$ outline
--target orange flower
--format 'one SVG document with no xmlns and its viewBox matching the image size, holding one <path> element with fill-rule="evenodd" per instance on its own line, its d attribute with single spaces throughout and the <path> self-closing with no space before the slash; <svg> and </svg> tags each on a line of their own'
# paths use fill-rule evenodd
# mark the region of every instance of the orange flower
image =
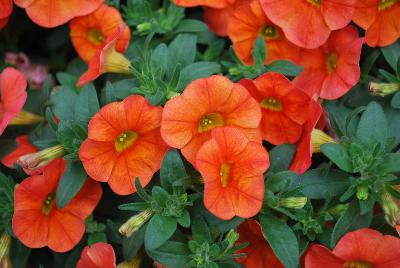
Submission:
<svg viewBox="0 0 400 268">
<path fill-rule="evenodd" d="M 221 126 L 231 126 L 242 128 L 246 136 L 252 140 L 261 141 L 261 135 L 258 130 L 258 128 L 261 118 L 261 112 L 258 103 L 250 95 L 244 87 L 239 84 L 234 84 L 228 79 L 219 75 L 215 75 L 210 77 L 196 80 L 189 84 L 182 94 L 168 101 L 165 106 L 162 119 L 161 130 L 161 134 L 164 140 L 172 147 L 181 149 L 182 153 L 188 161 L 194 165 L 196 155 L 202 144 L 211 138 L 211 129 Z"/>
<path fill-rule="evenodd" d="M 7 126 L 21 111 L 24 105 L 27 98 L 27 94 L 26 89 L 27 85 L 27 81 L 24 75 L 20 72 L 13 68 L 7 67 L 0 75 L 0 88 L 1 92 L 0 113 L 0 136 L 4 130 Z"/>
<path fill-rule="evenodd" d="M 14 213 L 12 221 L 13 232 L 20 241 L 28 247 L 33 248 L 39 248 L 47 246 L 54 251 L 59 252 L 66 252 L 73 248 L 81 239 L 85 231 L 85 220 L 93 211 L 101 197 L 102 193 L 100 185 L 92 180 L 87 180 L 77 195 L 62 209 L 57 207 L 56 200 L 56 193 L 57 187 L 66 165 L 64 159 L 57 159 L 44 168 L 43 175 L 38 175 L 27 178 L 16 188 L 14 196 Z"/>
<path fill-rule="evenodd" d="M 316 126 L 323 112 L 321 105 L 317 101 L 312 101 L 310 107 L 309 117 L 306 122 L 303 126 L 302 134 L 299 140 L 296 144 L 297 146 L 297 150 L 289 169 L 298 173 L 299 175 L 303 173 L 308 170 L 312 163 L 312 143 L 311 139 L 313 130 Z"/>
<path fill-rule="evenodd" d="M 11 14 L 13 9 L 13 5 L 12 0 L 0 0 L 0 29 L 1 29 L 6 25 Z"/>
<path fill-rule="evenodd" d="M 281 29 L 271 22 L 264 13 L 258 0 L 252 0 L 236 8 L 232 18 L 230 19 L 228 27 L 228 35 L 232 42 L 234 50 L 240 59 L 245 63 L 249 65 L 253 65 L 253 58 L 252 53 L 254 44 L 258 37 L 262 37 L 267 45 L 268 56 L 266 60 L 267 64 L 275 60 L 282 59 L 290 60 L 297 63 L 299 54 L 300 48 L 288 41 L 284 35 Z"/>
<path fill-rule="evenodd" d="M 358 0 L 353 18 L 353 21 L 362 28 L 366 30 L 366 41 L 369 46 L 374 47 L 379 46 L 381 47 L 393 44 L 400 36 L 400 22 L 399 18 L 400 14 L 400 2 L 397 0 Z"/>
<path fill-rule="evenodd" d="M 236 259 L 236 261 L 249 268 L 285 268 L 275 255 L 265 238 L 260 225 L 256 220 L 249 219 L 244 222 L 238 226 L 237 231 L 239 233 L 240 237 L 236 244 L 249 243 L 248 246 L 236 252 L 237 253 L 243 253 L 247 256 L 240 258 Z"/>
<path fill-rule="evenodd" d="M 107 38 L 99 47 L 97 51 L 94 56 L 90 60 L 87 72 L 82 75 L 79 80 L 77 84 L 80 87 L 98 78 L 101 74 L 106 73 L 115 73 L 130 74 L 130 62 L 124 55 L 118 52 L 116 48 L 118 41 L 122 36 L 124 34 L 126 25 L 123 23 L 110 35 Z"/>
<path fill-rule="evenodd" d="M 110 244 L 98 242 L 90 246 L 86 246 L 83 250 L 80 258 L 77 264 L 76 268 L 116 268 L 116 258 L 114 250 Z"/>
<path fill-rule="evenodd" d="M 98 181 L 107 182 L 115 193 L 122 195 L 126 195 L 136 192 L 135 181 L 136 177 L 139 178 L 142 186 L 146 186 L 150 181 L 154 173 L 160 169 L 162 160 L 169 147 L 162 140 L 160 134 L 160 128 L 162 112 L 162 108 L 150 105 L 144 97 L 137 95 L 133 95 L 120 102 L 111 103 L 103 107 L 91 120 L 88 127 L 88 138 L 82 144 L 79 151 L 79 156 L 89 176 Z"/>
<path fill-rule="evenodd" d="M 121 15 L 118 10 L 103 3 L 96 11 L 85 16 L 74 18 L 76 19 L 71 20 L 69 25 L 71 30 L 70 34 L 72 42 L 78 54 L 85 62 L 89 62 L 96 53 L 97 50 L 106 38 L 114 33 L 114 32 L 123 22 Z M 115 49 L 120 53 L 124 53 L 128 47 L 131 35 L 129 28 L 127 26 L 116 43 Z"/>
<path fill-rule="evenodd" d="M 292 83 L 283 75 L 279 73 L 267 73 L 254 80 L 244 79 L 238 82 L 246 87 L 252 97 L 258 101 L 262 111 L 262 118 L 260 126 L 263 135 L 263 139 L 273 144 L 277 145 L 285 143 L 296 143 L 302 134 L 302 127 L 306 122 L 309 116 L 309 109 L 311 98 L 305 93 L 298 89 L 293 87 Z"/>
<path fill-rule="evenodd" d="M 302 50 L 301 63 L 305 67 L 300 75 L 294 79 L 294 85 L 304 90 L 313 98 L 320 98 L 332 100 L 340 97 L 347 93 L 360 79 L 360 69 L 359 64 L 362 46 L 364 42 L 364 38 L 359 38 L 358 32 L 356 28 L 352 26 L 348 26 L 341 30 L 333 32 L 326 44 L 319 48 L 311 50 Z"/>
<path fill-rule="evenodd" d="M 269 168 L 269 157 L 267 152 L 261 143 L 251 141 L 244 135 L 240 129 L 229 127 L 219 127 L 212 130 L 212 139 L 208 141 L 202 146 L 198 152 L 196 160 L 196 167 L 201 174 L 204 180 L 204 205 L 214 215 L 224 220 L 228 220 L 236 216 L 244 218 L 249 218 L 254 216 L 260 211 L 264 197 L 264 180 L 263 173 Z"/>
<path fill-rule="evenodd" d="M 327 248 L 321 245 L 312 245 L 306 254 L 305 261 L 305 268 L 339 268 L 343 267 L 372 268 L 394 268 L 399 267 L 400 259 L 400 239 L 396 237 L 388 235 L 383 235 L 379 232 L 372 229 L 362 229 L 348 233 L 343 237 L 339 241 L 335 248 L 331 251 Z"/>
<path fill-rule="evenodd" d="M 216 8 L 223 8 L 229 6 L 227 5 L 232 4 L 236 1 L 234 0 L 173 0 L 174 4 L 178 6 L 186 7 L 205 6 Z"/>
<path fill-rule="evenodd" d="M 296 45 L 306 48 L 316 48 L 324 44 L 333 30 L 337 30 L 345 27 L 350 23 L 354 12 L 354 7 L 356 0 L 293 0 L 289 1 L 285 0 L 261 0 L 261 4 L 267 16 L 273 22 L 282 28 L 287 38 Z"/>
<path fill-rule="evenodd" d="M 99 7 L 103 0 L 34 0 L 14 0 L 15 4 L 22 8 L 25 8 L 27 14 L 33 22 L 43 27 L 50 28 L 59 26 L 67 22 L 74 17 L 86 15 L 92 12 Z"/>
</svg>

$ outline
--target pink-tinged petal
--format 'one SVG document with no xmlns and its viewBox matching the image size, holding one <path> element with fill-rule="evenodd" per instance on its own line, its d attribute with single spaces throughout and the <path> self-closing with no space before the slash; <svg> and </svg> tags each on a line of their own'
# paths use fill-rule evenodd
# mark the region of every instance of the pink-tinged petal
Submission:
<svg viewBox="0 0 400 268">
<path fill-rule="evenodd" d="M 30 153 L 34 153 L 37 152 L 37 148 L 34 146 L 30 144 L 28 135 L 23 135 L 25 136 L 20 136 L 16 138 L 17 146 L 11 153 L 4 157 L 1 161 L 1 163 L 9 168 L 14 168 L 14 164 L 19 158 L 19 157 Z M 30 170 L 26 169 L 25 172 L 29 171 Z M 27 173 L 29 175 L 33 175 L 35 174 L 31 174 Z"/>
<path fill-rule="evenodd" d="M 77 264 L 76 268 L 115 268 L 116 266 L 115 261 L 116 263 L 116 258 L 115 253 L 111 245 L 106 243 L 99 242 L 94 244 L 90 246 L 86 246 L 82 252 L 81 257 Z"/>
</svg>

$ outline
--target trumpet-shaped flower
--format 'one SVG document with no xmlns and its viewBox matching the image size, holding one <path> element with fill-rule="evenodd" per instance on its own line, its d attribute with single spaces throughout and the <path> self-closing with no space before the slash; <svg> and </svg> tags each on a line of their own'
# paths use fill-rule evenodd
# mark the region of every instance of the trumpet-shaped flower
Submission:
<svg viewBox="0 0 400 268">
<path fill-rule="evenodd" d="M 356 0 L 293 0 L 289 1 L 285 0 L 260 0 L 263 8 L 269 19 L 282 28 L 287 38 L 296 45 L 306 48 L 317 48 L 325 43 L 333 30 L 337 30 L 345 27 L 350 23 L 354 12 L 354 7 Z"/>
<path fill-rule="evenodd" d="M 309 116 L 309 107 L 312 100 L 308 95 L 299 89 L 294 88 L 291 82 L 283 75 L 279 73 L 267 73 L 254 80 L 246 79 L 241 80 L 239 83 L 246 87 L 252 97 L 257 100 L 262 111 L 262 118 L 260 126 L 264 140 L 276 145 L 287 143 L 296 143 L 302 135 L 303 127 Z"/>
<path fill-rule="evenodd" d="M 269 157 L 268 153 L 260 143 L 249 140 L 240 129 L 229 127 L 218 127 L 212 130 L 211 139 L 205 143 L 198 152 L 196 159 L 196 167 L 201 174 L 204 180 L 204 205 L 214 215 L 224 220 L 228 220 L 236 216 L 244 218 L 249 218 L 254 216 L 260 211 L 264 197 L 264 179 L 263 174 L 269 167 Z"/>
<path fill-rule="evenodd" d="M 121 15 L 118 10 L 103 3 L 96 11 L 85 16 L 78 17 L 71 20 L 69 25 L 71 30 L 70 34 L 73 45 L 78 54 L 85 62 L 89 62 L 96 53 L 97 50 L 106 38 L 114 33 L 114 32 L 123 22 Z M 129 28 L 126 27 L 116 43 L 115 50 L 121 53 L 124 53 L 128 47 L 131 35 Z"/>
<path fill-rule="evenodd" d="M 80 258 L 77 264 L 76 268 L 116 268 L 116 258 L 115 253 L 111 245 L 106 243 L 99 242 L 94 244 L 90 246 L 86 246 L 83 250 Z"/>
<path fill-rule="evenodd" d="M 282 59 L 290 60 L 297 63 L 299 55 L 300 48 L 288 41 L 280 28 L 269 20 L 264 13 L 261 7 L 259 0 L 252 0 L 236 8 L 234 13 L 229 22 L 228 31 L 228 36 L 232 41 L 234 50 L 240 59 L 245 63 L 251 65 L 253 64 L 253 57 L 252 53 L 254 46 L 254 44 L 258 37 L 262 37 L 266 43 L 267 55 L 266 64 L 270 63 L 275 60 Z"/>
<path fill-rule="evenodd" d="M 304 69 L 300 75 L 294 79 L 294 85 L 304 90 L 312 97 L 332 100 L 340 97 L 347 93 L 360 79 L 360 69 L 359 64 L 362 46 L 364 42 L 364 38 L 359 38 L 357 29 L 353 26 L 347 26 L 346 28 L 333 32 L 326 44 L 319 48 L 310 50 L 302 50 L 300 62 L 304 65 Z"/>
<path fill-rule="evenodd" d="M 22 243 L 31 248 L 39 248 L 47 246 L 54 251 L 59 252 L 66 252 L 73 248 L 81 239 L 85 231 L 85 220 L 93 211 L 101 197 L 102 193 L 100 185 L 96 182 L 92 180 L 87 180 L 78 193 L 64 208 L 57 208 L 56 193 L 59 182 L 65 170 L 66 165 L 64 159 L 57 159 L 43 169 L 43 175 L 36 175 L 23 180 L 21 184 L 17 186 L 14 195 L 14 214 L 12 220 L 12 226 L 14 234 Z"/>
<path fill-rule="evenodd" d="M 189 84 L 182 94 L 168 101 L 165 106 L 163 113 L 161 128 L 161 133 L 164 140 L 172 147 L 179 148 L 187 160 L 194 165 L 197 152 L 204 143 L 210 139 L 211 135 L 211 130 L 216 127 L 225 126 L 230 126 L 241 128 L 247 137 L 256 141 L 261 141 L 261 135 L 258 128 L 261 118 L 261 111 L 259 106 L 255 99 L 253 99 L 245 88 L 239 84 L 234 84 L 228 79 L 222 76 L 218 75 L 196 80 Z"/>
<path fill-rule="evenodd" d="M 0 29 L 1 29 L 6 25 L 11 14 L 13 9 L 13 4 L 12 0 L 0 0 Z"/>
<path fill-rule="evenodd" d="M 120 102 L 111 103 L 105 106 L 90 120 L 88 128 L 88 138 L 82 144 L 79 151 L 79 156 L 89 176 L 95 180 L 108 183 L 114 192 L 121 195 L 126 195 L 136 192 L 135 180 L 138 176 L 142 186 L 146 186 L 150 181 L 154 173 L 160 169 L 162 160 L 168 149 L 168 146 L 163 141 L 160 134 L 160 128 L 162 112 L 162 107 L 152 106 L 144 97 L 137 95 L 133 95 Z"/>
</svg>

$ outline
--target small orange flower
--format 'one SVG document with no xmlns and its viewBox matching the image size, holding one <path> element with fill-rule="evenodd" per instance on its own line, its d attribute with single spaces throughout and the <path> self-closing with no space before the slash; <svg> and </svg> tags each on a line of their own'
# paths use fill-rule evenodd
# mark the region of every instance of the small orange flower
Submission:
<svg viewBox="0 0 400 268">
<path fill-rule="evenodd" d="M 228 35 L 232 42 L 234 50 L 240 59 L 245 63 L 251 65 L 253 64 L 253 58 L 252 53 L 254 46 L 254 44 L 258 37 L 262 37 L 266 44 L 268 55 L 266 62 L 268 64 L 275 60 L 282 59 L 290 60 L 294 62 L 298 61 L 300 48 L 288 41 L 285 36 L 282 30 L 268 19 L 264 13 L 260 4 L 259 0 L 252 0 L 236 8 L 231 19 L 230 19 L 228 27 Z"/>
<path fill-rule="evenodd" d="M 359 64 L 362 46 L 364 42 L 364 38 L 359 38 L 357 29 L 353 26 L 347 26 L 346 28 L 333 32 L 326 44 L 319 48 L 311 50 L 303 50 L 301 53 L 301 65 L 304 65 L 304 69 L 300 75 L 294 79 L 294 85 L 304 90 L 313 98 L 321 98 L 331 100 L 339 98 L 348 92 L 360 80 L 360 69 Z"/>
<path fill-rule="evenodd" d="M 86 246 L 83 250 L 80 258 L 77 264 L 76 268 L 116 268 L 116 258 L 114 250 L 110 244 L 98 242 L 90 246 Z"/>
<path fill-rule="evenodd" d="M 80 87 L 98 78 L 101 74 L 106 73 L 115 73 L 130 74 L 130 61 L 122 54 L 118 52 L 116 48 L 118 41 L 124 33 L 126 25 L 123 23 L 110 35 L 107 38 L 99 47 L 97 51 L 94 56 L 90 60 L 87 72 L 82 75 L 77 83 L 78 86 Z"/>
<path fill-rule="evenodd" d="M 62 209 L 57 207 L 56 200 L 56 192 L 61 177 L 65 170 L 66 165 L 64 159 L 57 159 L 44 168 L 43 175 L 38 175 L 27 178 L 16 188 L 14 196 L 14 213 L 12 221 L 13 232 L 18 239 L 29 248 L 39 248 L 47 246 L 54 251 L 59 252 L 66 252 L 73 248 L 81 239 L 85 231 L 85 220 L 92 212 L 101 198 L 102 192 L 100 185 L 96 182 L 88 179 L 83 186 L 78 194 Z"/>
<path fill-rule="evenodd" d="M 273 144 L 277 145 L 285 143 L 296 143 L 302 134 L 302 129 L 309 116 L 309 107 L 312 100 L 307 94 L 300 90 L 293 87 L 292 83 L 283 75 L 279 73 L 267 73 L 254 80 L 244 79 L 238 82 L 246 87 L 252 97 L 258 101 L 262 111 L 262 118 L 260 126 L 263 135 L 263 139 Z"/>
<path fill-rule="evenodd" d="M 149 183 L 154 173 L 160 169 L 162 160 L 169 147 L 161 140 L 160 129 L 162 112 L 162 108 L 150 105 L 144 97 L 137 95 L 133 95 L 120 102 L 111 103 L 103 107 L 91 120 L 88 127 L 88 138 L 82 144 L 79 151 L 79 156 L 89 176 L 98 181 L 107 182 L 115 193 L 122 195 L 136 193 L 135 180 L 138 177 L 143 187 Z"/>
<path fill-rule="evenodd" d="M 264 180 L 263 173 L 269 168 L 269 155 L 261 143 L 251 141 L 244 135 L 240 129 L 229 127 L 218 127 L 213 129 L 211 134 L 212 138 L 203 145 L 198 152 L 196 160 L 196 167 L 201 174 L 204 180 L 204 205 L 214 215 L 224 220 L 228 220 L 236 216 L 244 218 L 249 218 L 254 216 L 260 211 L 264 197 Z"/>
<path fill-rule="evenodd" d="M 261 133 L 257 130 L 261 119 L 261 113 L 259 105 L 250 95 L 244 87 L 239 84 L 235 84 L 225 77 L 218 75 L 196 80 L 189 84 L 182 94 L 168 101 L 165 106 L 163 113 L 161 128 L 161 134 L 164 140 L 172 147 L 180 149 L 182 153 L 188 161 L 194 165 L 196 155 L 203 143 L 210 139 L 212 129 L 221 126 L 233 126 L 243 129 L 246 136 L 252 140 L 261 141 Z"/>
<path fill-rule="evenodd" d="M 279 260 L 275 255 L 272 249 L 266 240 L 261 227 L 259 223 L 255 220 L 249 219 L 244 222 L 238 226 L 237 231 L 239 233 L 240 237 L 236 244 L 249 243 L 248 246 L 236 252 L 237 253 L 243 253 L 247 256 L 235 260 L 248 268 L 284 268 L 283 264 Z"/>
<path fill-rule="evenodd" d="M 289 1 L 285 0 L 261 0 L 261 4 L 265 12 L 269 19 L 282 28 L 287 38 L 296 45 L 306 48 L 316 48 L 324 44 L 329 37 L 331 31 L 343 28 L 350 23 L 354 12 L 354 7 L 356 0 L 293 0 Z"/>
<path fill-rule="evenodd" d="M 392 45 L 400 36 L 400 2 L 397 0 L 357 0 L 356 9 L 353 17 L 353 21 L 362 28 L 366 30 L 366 41 L 369 46 L 374 47 L 378 46 L 382 47 Z"/>
<path fill-rule="evenodd" d="M 85 62 L 89 62 L 105 39 L 112 34 L 123 22 L 121 15 L 118 10 L 103 3 L 96 11 L 85 16 L 75 18 L 71 20 L 69 25 L 71 30 L 70 34 L 72 42 L 78 54 Z M 116 43 L 115 49 L 121 53 L 125 52 L 129 45 L 131 34 L 129 29 L 127 26 Z"/>
<path fill-rule="evenodd" d="M 1 29 L 6 25 L 11 14 L 13 9 L 13 5 L 12 0 L 0 0 L 0 29 Z"/>
<path fill-rule="evenodd" d="M 14 3 L 20 7 L 25 9 L 27 14 L 33 22 L 43 27 L 50 28 L 59 26 L 67 22 L 74 17 L 86 15 L 92 12 L 98 8 L 103 1 L 103 0 L 34 0 L 14 0 Z"/>
<path fill-rule="evenodd" d="M 232 4 L 236 1 L 234 0 L 173 0 L 174 4 L 178 6 L 186 7 L 205 6 L 216 8 L 222 8 L 226 7 L 230 4 Z"/>
<path fill-rule="evenodd" d="M 7 67 L 0 75 L 0 88 L 1 92 L 0 97 L 1 97 L 0 108 L 0 135 L 1 135 L 10 122 L 20 113 L 24 105 L 27 98 L 27 94 L 26 89 L 27 85 L 27 81 L 24 75 L 20 72 L 13 68 Z"/>
</svg>

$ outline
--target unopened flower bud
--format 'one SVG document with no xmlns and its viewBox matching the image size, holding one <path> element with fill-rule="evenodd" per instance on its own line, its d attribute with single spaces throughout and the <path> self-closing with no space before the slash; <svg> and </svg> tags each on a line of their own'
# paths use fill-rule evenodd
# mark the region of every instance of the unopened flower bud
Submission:
<svg viewBox="0 0 400 268">
<path fill-rule="evenodd" d="M 236 76 L 240 75 L 241 72 L 240 71 L 237 67 L 233 67 L 229 69 L 229 74 L 232 76 Z"/>
<path fill-rule="evenodd" d="M 10 125 L 28 125 L 40 123 L 43 119 L 41 116 L 28 112 L 24 110 L 22 110 L 11 120 Z"/>
<path fill-rule="evenodd" d="M 138 253 L 131 261 L 125 261 L 117 265 L 117 268 L 139 268 L 142 260 L 142 253 Z"/>
<path fill-rule="evenodd" d="M 357 186 L 357 191 L 356 195 L 358 199 L 364 201 L 368 199 L 369 195 L 369 187 L 366 185 L 362 184 Z"/>
<path fill-rule="evenodd" d="M 318 129 L 313 129 L 312 134 L 311 141 L 312 147 L 312 151 L 313 153 L 317 153 L 321 152 L 321 145 L 329 143 L 337 143 L 337 141 L 324 132 Z"/>
<path fill-rule="evenodd" d="M 227 240 L 229 244 L 228 248 L 229 248 L 233 247 L 239 238 L 240 237 L 239 232 L 238 234 L 235 230 L 231 229 L 227 234 L 226 236 L 226 240 Z"/>
<path fill-rule="evenodd" d="M 9 254 L 11 242 L 11 238 L 6 232 L 2 234 L 0 238 L 0 268 L 11 268 L 13 267 L 10 259 Z"/>
<path fill-rule="evenodd" d="M 376 95 L 384 97 L 391 94 L 395 93 L 400 90 L 400 83 L 379 83 L 371 82 L 369 86 L 370 91 L 372 95 Z"/>
<path fill-rule="evenodd" d="M 168 100 L 178 96 L 180 95 L 180 93 L 173 91 L 168 91 L 166 96 Z"/>
<path fill-rule="evenodd" d="M 385 218 L 389 225 L 393 227 L 397 228 L 397 225 L 400 224 L 400 213 L 399 202 L 394 199 L 387 191 L 383 191 L 382 193 L 383 205 L 383 209 L 385 214 Z"/>
<path fill-rule="evenodd" d="M 306 197 L 290 197 L 286 198 L 283 198 L 279 199 L 278 204 L 281 207 L 296 209 L 300 209 L 304 207 L 306 204 L 308 200 L 308 198 Z"/>
<path fill-rule="evenodd" d="M 332 208 L 328 211 L 334 218 L 340 218 L 346 210 L 348 208 L 348 204 L 339 204 Z"/>
<path fill-rule="evenodd" d="M 51 147 L 38 152 L 25 155 L 22 156 L 18 159 L 17 164 L 21 166 L 22 168 L 32 170 L 45 166 L 57 158 L 64 156 L 65 154 L 64 146 L 62 145 L 58 145 Z"/>
<path fill-rule="evenodd" d="M 142 23 L 138 25 L 137 26 L 136 28 L 139 33 L 147 32 L 151 30 L 152 28 L 152 24 L 148 22 L 144 22 L 146 23 Z"/>
<path fill-rule="evenodd" d="M 120 234 L 124 236 L 129 237 L 135 232 L 145 223 L 149 220 L 154 213 L 151 207 L 133 216 L 120 227 L 119 230 Z"/>
</svg>

